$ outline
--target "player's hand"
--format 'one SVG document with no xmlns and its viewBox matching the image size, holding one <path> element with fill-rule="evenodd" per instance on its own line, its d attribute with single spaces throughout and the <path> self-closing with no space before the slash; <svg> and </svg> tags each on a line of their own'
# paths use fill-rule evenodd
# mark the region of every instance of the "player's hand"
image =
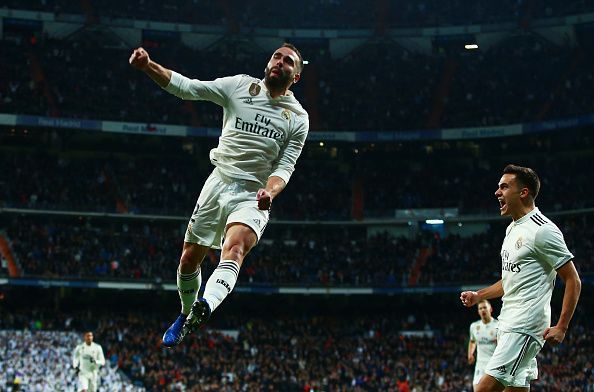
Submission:
<svg viewBox="0 0 594 392">
<path fill-rule="evenodd" d="M 270 193 L 270 192 L 263 188 L 258 190 L 257 195 L 258 208 L 261 210 L 270 210 L 272 202 L 272 197 Z"/>
<path fill-rule="evenodd" d="M 147 68 L 150 62 L 150 58 L 148 52 L 141 47 L 135 49 L 131 55 L 129 59 L 129 63 L 136 69 L 143 70 Z"/>
<path fill-rule="evenodd" d="M 474 354 L 470 354 L 468 357 L 468 364 L 470 365 L 474 364 L 475 360 L 475 358 Z"/>
<path fill-rule="evenodd" d="M 478 303 L 479 297 L 478 298 L 478 293 L 475 291 L 465 291 L 461 293 L 460 298 L 461 301 L 463 305 L 467 307 L 471 307 Z"/>
<path fill-rule="evenodd" d="M 547 343 L 552 344 L 550 345 L 555 346 L 559 344 L 564 340 L 566 332 L 560 327 L 558 326 L 553 326 L 555 327 L 546 328 L 544 332 L 543 337 Z"/>
</svg>

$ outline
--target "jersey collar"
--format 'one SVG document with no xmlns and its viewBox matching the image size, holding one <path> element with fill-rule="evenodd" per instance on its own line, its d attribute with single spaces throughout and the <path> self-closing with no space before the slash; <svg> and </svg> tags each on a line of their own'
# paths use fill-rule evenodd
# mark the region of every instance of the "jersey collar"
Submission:
<svg viewBox="0 0 594 392">
<path fill-rule="evenodd" d="M 514 224 L 517 225 L 524 223 L 526 221 L 539 212 L 539 211 L 538 207 L 535 206 L 533 210 L 528 213 L 516 221 L 514 221 Z"/>
</svg>

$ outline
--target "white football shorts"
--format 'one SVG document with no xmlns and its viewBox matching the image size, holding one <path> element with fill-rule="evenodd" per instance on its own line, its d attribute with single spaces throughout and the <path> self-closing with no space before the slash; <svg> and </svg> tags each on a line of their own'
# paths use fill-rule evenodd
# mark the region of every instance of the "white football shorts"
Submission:
<svg viewBox="0 0 594 392">
<path fill-rule="evenodd" d="M 221 173 L 216 167 L 204 184 L 189 222 L 185 235 L 184 241 L 201 245 L 211 248 L 220 249 L 224 240 L 226 228 L 230 223 L 242 223 L 251 228 L 257 236 L 259 242 L 269 219 L 269 211 L 259 209 L 256 201 L 257 192 L 262 186 L 257 182 L 231 178 Z"/>
<path fill-rule="evenodd" d="M 98 388 L 98 374 L 95 372 L 80 372 L 78 376 L 78 391 L 96 392 Z"/>
<path fill-rule="evenodd" d="M 538 378 L 538 370 L 536 358 L 542 347 L 533 337 L 525 334 L 513 332 L 504 332 L 500 330 L 498 333 L 498 339 L 496 348 L 485 369 L 485 373 L 490 375 L 496 379 L 506 387 L 530 387 L 530 382 Z"/>
<path fill-rule="evenodd" d="M 474 376 L 473 381 L 473 385 L 477 385 L 478 384 L 485 373 L 485 365 L 487 364 L 483 364 L 483 366 L 479 367 L 480 366 L 475 366 Z"/>
</svg>

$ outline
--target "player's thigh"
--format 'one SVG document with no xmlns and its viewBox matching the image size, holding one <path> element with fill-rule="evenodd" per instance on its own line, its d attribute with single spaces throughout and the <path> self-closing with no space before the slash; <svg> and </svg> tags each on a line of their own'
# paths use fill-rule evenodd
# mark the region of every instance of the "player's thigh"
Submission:
<svg viewBox="0 0 594 392">
<path fill-rule="evenodd" d="M 256 244 L 258 240 L 257 234 L 252 227 L 240 222 L 232 222 L 227 225 L 222 250 L 222 260 L 231 259 L 241 263 L 243 259 Z"/>
<path fill-rule="evenodd" d="M 474 392 L 499 392 L 504 391 L 505 387 L 503 384 L 489 374 L 484 374 L 481 378 L 479 384 L 474 385 Z"/>
<path fill-rule="evenodd" d="M 98 388 L 98 377 L 96 376 L 90 378 L 88 387 L 87 392 L 97 392 Z"/>
<path fill-rule="evenodd" d="M 89 385 L 89 379 L 88 375 L 84 374 L 85 373 L 80 373 L 78 376 L 78 391 L 88 391 Z"/>
</svg>

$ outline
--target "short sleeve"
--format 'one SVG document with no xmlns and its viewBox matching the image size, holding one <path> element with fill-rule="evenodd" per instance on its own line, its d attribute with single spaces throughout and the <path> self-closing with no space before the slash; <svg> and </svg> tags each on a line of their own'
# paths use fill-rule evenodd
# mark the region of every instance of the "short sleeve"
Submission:
<svg viewBox="0 0 594 392">
<path fill-rule="evenodd" d="M 476 342 L 476 338 L 473 331 L 474 330 L 473 328 L 474 324 L 471 324 L 469 330 L 469 338 L 471 342 Z"/>
<path fill-rule="evenodd" d="M 563 235 L 557 226 L 553 224 L 545 224 L 538 229 L 535 238 L 535 248 L 541 260 L 552 267 L 556 270 L 560 268 L 569 261 L 574 258 L 573 254 L 569 251 L 565 242 Z"/>
</svg>

